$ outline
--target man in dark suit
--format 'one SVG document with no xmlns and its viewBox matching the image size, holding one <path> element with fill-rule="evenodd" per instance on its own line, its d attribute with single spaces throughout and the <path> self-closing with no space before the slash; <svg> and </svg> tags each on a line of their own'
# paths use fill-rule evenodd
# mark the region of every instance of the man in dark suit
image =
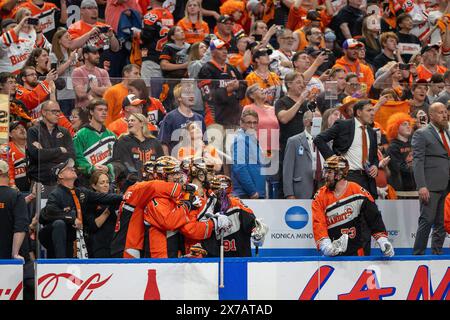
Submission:
<svg viewBox="0 0 450 320">
<path fill-rule="evenodd" d="M 413 159 L 413 168 L 414 176 L 419 194 L 420 204 L 420 214 L 414 246 L 413 254 L 418 255 L 424 255 L 432 225 L 433 227 L 432 241 L 431 244 L 432 254 L 442 254 L 442 247 L 445 239 L 444 220 L 444 203 L 446 195 L 449 191 L 450 165 L 450 136 L 448 130 L 448 112 L 446 106 L 441 103 L 437 102 L 430 105 L 429 112 L 430 123 L 424 128 L 417 130 L 414 134 L 412 139 Z"/>
<path fill-rule="evenodd" d="M 367 190 L 376 200 L 377 196 L 377 191 L 375 179 L 378 173 L 377 143 L 376 134 L 372 127 L 374 120 L 375 110 L 370 100 L 360 100 L 354 105 L 353 110 L 354 118 L 343 120 L 337 120 L 332 127 L 316 136 L 314 143 L 317 147 L 325 160 L 334 154 L 343 156 L 348 160 L 350 168 L 347 179 L 357 183 Z M 370 231 L 363 222 L 362 232 L 362 236 L 364 240 L 364 252 L 366 256 L 370 255 Z M 333 140 L 333 149 L 331 149 L 327 143 Z"/>
</svg>

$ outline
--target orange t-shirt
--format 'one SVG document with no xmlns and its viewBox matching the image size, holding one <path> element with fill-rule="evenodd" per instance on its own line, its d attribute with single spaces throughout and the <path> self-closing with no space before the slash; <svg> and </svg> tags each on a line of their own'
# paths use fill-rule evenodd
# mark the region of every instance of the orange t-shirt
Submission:
<svg viewBox="0 0 450 320">
<path fill-rule="evenodd" d="M 349 61 L 344 56 L 337 60 L 333 68 L 340 67 L 344 69 L 348 73 L 355 73 L 358 77 L 358 82 L 367 84 L 367 91 L 368 93 L 374 82 L 374 76 L 371 68 L 357 61 L 353 63 Z"/>
<path fill-rule="evenodd" d="M 190 44 L 203 41 L 206 35 L 210 33 L 209 31 L 209 27 L 207 23 L 203 21 L 202 22 L 198 21 L 196 23 L 192 23 L 189 19 L 183 18 L 178 22 L 177 26 L 181 27 L 183 29 L 185 36 L 185 41 Z"/>
<path fill-rule="evenodd" d="M 112 131 L 119 139 L 120 135 L 128 133 L 128 124 L 126 120 L 122 117 L 114 121 L 107 126 L 107 129 L 111 131 Z M 157 129 L 153 124 L 149 123 L 148 124 L 148 131 L 153 132 L 157 131 Z"/>
<path fill-rule="evenodd" d="M 269 77 L 265 80 L 263 79 L 254 72 L 251 72 L 245 79 L 248 86 L 250 86 L 257 83 L 264 92 L 266 96 L 266 104 L 273 106 L 275 102 L 276 94 L 277 96 L 277 91 L 281 90 L 281 81 L 278 75 L 274 72 L 270 72 Z M 247 105 L 252 103 L 248 98 L 244 98 L 241 105 Z"/>
<path fill-rule="evenodd" d="M 418 79 L 424 79 L 428 81 L 430 80 L 433 74 L 432 72 L 422 65 L 420 65 L 417 67 L 417 71 Z M 437 73 L 442 74 L 444 74 L 446 70 L 448 69 L 443 66 L 437 65 Z"/>
<path fill-rule="evenodd" d="M 105 125 L 107 126 L 117 119 L 121 118 L 122 104 L 123 100 L 129 93 L 127 87 L 121 83 L 118 83 L 105 91 L 103 97 L 108 104 L 108 111 L 106 120 Z"/>
<path fill-rule="evenodd" d="M 307 14 L 307 10 L 305 10 L 302 6 L 297 9 L 294 8 L 294 5 L 292 5 L 289 11 L 288 20 L 285 27 L 291 30 L 296 30 L 302 27 L 310 22 L 310 21 L 306 19 Z M 320 28 L 323 30 L 328 26 L 331 21 L 332 17 L 327 14 L 326 10 L 320 10 L 320 17 L 321 21 L 320 24 Z"/>
</svg>

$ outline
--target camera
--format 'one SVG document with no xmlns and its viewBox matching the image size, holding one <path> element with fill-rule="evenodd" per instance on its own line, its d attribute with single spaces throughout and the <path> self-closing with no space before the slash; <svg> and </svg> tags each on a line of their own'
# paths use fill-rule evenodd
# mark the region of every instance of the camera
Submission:
<svg viewBox="0 0 450 320">
<path fill-rule="evenodd" d="M 419 116 L 419 122 L 422 124 L 426 124 L 426 119 L 427 121 L 426 116 L 422 115 L 423 116 Z"/>
<path fill-rule="evenodd" d="M 257 42 L 248 42 L 245 50 L 247 51 L 248 50 L 253 50 L 253 48 L 257 46 Z"/>
<path fill-rule="evenodd" d="M 109 31 L 110 27 L 108 26 L 99 26 L 101 27 L 97 27 L 101 33 L 107 33 Z"/>
<path fill-rule="evenodd" d="M 36 27 L 39 23 L 39 19 L 37 18 L 33 18 L 31 17 L 27 19 L 27 23 L 30 25 L 36 25 Z"/>
<path fill-rule="evenodd" d="M 399 65 L 399 69 L 402 70 L 409 70 L 411 65 L 411 64 L 400 63 Z"/>
</svg>

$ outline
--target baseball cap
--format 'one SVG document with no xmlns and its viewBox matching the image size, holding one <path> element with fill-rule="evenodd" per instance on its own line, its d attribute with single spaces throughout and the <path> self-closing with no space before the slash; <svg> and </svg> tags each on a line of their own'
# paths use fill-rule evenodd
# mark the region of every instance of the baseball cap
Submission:
<svg viewBox="0 0 450 320">
<path fill-rule="evenodd" d="M 253 54 L 253 60 L 254 60 L 262 56 L 268 55 L 270 56 L 272 54 L 272 50 L 270 49 L 264 48 L 256 50 Z"/>
<path fill-rule="evenodd" d="M 224 23 L 228 21 L 231 21 L 232 20 L 230 16 L 228 15 L 220 15 L 217 21 L 219 23 Z"/>
<path fill-rule="evenodd" d="M 307 20 L 314 21 L 318 21 L 320 22 L 321 20 L 319 12 L 318 12 L 315 10 L 309 10 L 307 13 L 306 18 Z"/>
<path fill-rule="evenodd" d="M 66 161 L 59 164 L 54 167 L 53 168 L 53 173 L 55 177 L 59 177 L 58 176 L 64 169 L 69 168 L 73 168 L 75 164 L 74 160 L 72 158 L 68 158 Z"/>
<path fill-rule="evenodd" d="M 0 160 L 0 174 L 5 174 L 9 172 L 9 167 L 6 161 L 2 160 Z"/>
<path fill-rule="evenodd" d="M 136 106 L 140 104 L 143 104 L 145 101 L 141 99 L 139 99 L 133 94 L 128 94 L 124 99 L 122 105 L 123 108 L 127 106 Z"/>
<path fill-rule="evenodd" d="M 229 48 L 229 44 L 223 41 L 224 40 L 216 39 L 215 39 L 210 41 L 210 50 L 220 49 L 224 47 Z"/>
<path fill-rule="evenodd" d="M 363 44 L 355 39 L 351 38 L 344 41 L 343 44 L 342 48 L 345 49 L 353 48 L 358 47 L 362 47 L 363 45 Z"/>
<path fill-rule="evenodd" d="M 432 49 L 432 48 L 436 48 L 434 49 L 439 50 L 440 46 L 437 44 L 429 45 L 429 44 L 427 45 L 422 47 L 421 52 L 422 55 L 426 52 Z"/>
<path fill-rule="evenodd" d="M 87 45 L 85 46 L 84 46 L 82 50 L 82 54 L 89 53 L 95 53 L 99 52 L 100 49 L 92 45 Z"/>
<path fill-rule="evenodd" d="M 22 125 L 25 129 L 27 128 L 26 123 L 22 121 L 18 121 L 16 120 L 17 121 L 12 121 L 10 124 L 9 128 L 10 132 L 15 129 L 20 125 Z"/>
<path fill-rule="evenodd" d="M 422 79 L 419 79 L 414 83 L 419 84 L 429 84 L 429 81 L 425 79 L 421 78 Z"/>
<path fill-rule="evenodd" d="M 81 2 L 80 9 L 92 7 L 98 7 L 98 6 L 95 0 L 84 0 Z"/>
</svg>

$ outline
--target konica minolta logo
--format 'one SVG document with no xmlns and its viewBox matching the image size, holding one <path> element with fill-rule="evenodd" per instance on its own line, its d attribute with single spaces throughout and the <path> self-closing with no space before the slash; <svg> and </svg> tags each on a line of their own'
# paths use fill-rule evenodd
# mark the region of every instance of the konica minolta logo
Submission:
<svg viewBox="0 0 450 320">
<path fill-rule="evenodd" d="M 291 228 L 296 230 L 304 228 L 308 223 L 309 217 L 308 213 L 303 207 L 297 206 L 296 206 L 289 208 L 286 212 L 285 217 L 285 221 L 287 225 Z"/>
</svg>

